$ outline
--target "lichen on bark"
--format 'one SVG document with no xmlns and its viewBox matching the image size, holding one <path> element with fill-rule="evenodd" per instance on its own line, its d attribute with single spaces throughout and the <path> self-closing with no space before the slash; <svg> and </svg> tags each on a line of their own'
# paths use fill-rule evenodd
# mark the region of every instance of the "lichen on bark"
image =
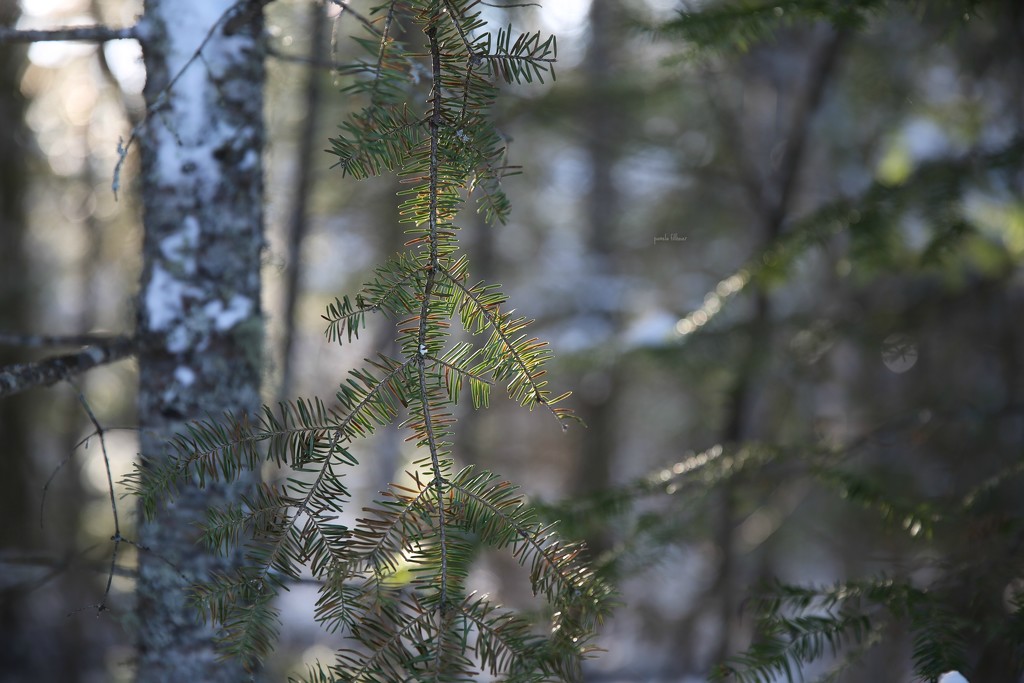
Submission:
<svg viewBox="0 0 1024 683">
<path fill-rule="evenodd" d="M 143 36 L 148 117 L 140 139 L 145 233 L 143 270 L 137 328 L 140 389 L 138 402 L 142 463 L 167 456 L 166 442 L 189 421 L 225 412 L 251 412 L 259 406 L 262 347 L 262 320 L 260 306 L 260 254 L 263 243 L 263 17 L 257 3 L 233 3 L 226 0 L 146 0 Z M 210 507 L 240 494 L 237 486 L 184 491 L 178 499 L 161 507 L 153 520 L 140 523 L 139 542 L 151 550 L 140 553 L 137 615 L 138 643 L 137 680 L 146 683 L 195 680 L 213 683 L 246 680 L 238 663 L 219 661 L 212 628 L 199 623 L 188 598 L 189 584 L 230 567 L 238 558 L 209 556 L 196 546 L 197 526 Z"/>
</svg>

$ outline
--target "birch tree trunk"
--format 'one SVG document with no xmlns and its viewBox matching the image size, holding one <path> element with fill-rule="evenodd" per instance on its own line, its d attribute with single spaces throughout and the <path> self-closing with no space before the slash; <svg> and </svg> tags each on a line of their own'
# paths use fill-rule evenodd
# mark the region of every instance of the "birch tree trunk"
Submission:
<svg viewBox="0 0 1024 683">
<path fill-rule="evenodd" d="M 262 2 L 222 0 L 146 0 L 142 35 L 148 79 L 145 94 L 150 116 L 139 139 L 142 155 L 142 199 L 144 206 L 144 262 L 138 316 L 140 390 L 138 404 L 142 454 L 146 460 L 167 457 L 165 442 L 189 420 L 257 409 L 259 404 L 263 331 L 260 303 L 260 253 L 262 245 L 263 183 L 262 177 L 264 56 Z M 143 683 L 236 682 L 249 678 L 236 663 L 218 661 L 212 628 L 200 624 L 188 598 L 188 584 L 229 568 L 234 559 L 209 556 L 196 543 L 196 524 L 205 519 L 206 508 L 240 492 L 236 489 L 185 490 L 174 502 L 162 506 L 155 521 L 143 523 L 138 537 L 151 551 L 140 553 L 137 612 L 139 640 L 137 680 Z"/>
</svg>

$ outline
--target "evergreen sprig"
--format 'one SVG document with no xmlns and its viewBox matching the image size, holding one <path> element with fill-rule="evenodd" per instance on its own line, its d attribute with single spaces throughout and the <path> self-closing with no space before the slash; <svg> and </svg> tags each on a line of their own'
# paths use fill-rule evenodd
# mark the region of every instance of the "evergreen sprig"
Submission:
<svg viewBox="0 0 1024 683">
<path fill-rule="evenodd" d="M 203 616 L 221 625 L 224 651 L 254 666 L 273 648 L 278 626 L 274 597 L 292 583 L 311 578 L 320 586 L 314 617 L 325 628 L 346 638 L 333 663 L 307 666 L 305 681 L 471 681 L 483 673 L 509 681 L 575 680 L 596 628 L 609 607 L 609 590 L 582 561 L 582 546 L 561 540 L 551 525 L 540 523 L 515 486 L 473 466 L 456 471 L 453 460 L 453 407 L 468 389 L 474 407 L 487 406 L 492 384 L 503 383 L 510 398 L 528 407 L 543 406 L 561 423 L 573 418 L 570 410 L 553 406 L 570 395 L 550 392 L 545 368 L 551 349 L 528 331 L 533 321 L 504 307 L 508 298 L 492 283 L 469 284 L 469 262 L 459 251 L 455 220 L 467 197 L 476 192 L 487 219 L 503 221 L 510 207 L 499 183 L 509 172 L 503 142 L 486 113 L 496 95 L 495 79 L 518 83 L 553 77 L 555 39 L 527 33 L 514 38 L 511 27 L 489 33 L 474 0 L 393 0 L 374 9 L 368 37 L 357 41 L 369 56 L 343 70 L 356 76 L 346 93 L 367 99 L 364 107 L 343 123 L 331 149 L 343 174 L 363 178 L 396 169 L 404 185 L 399 210 L 408 236 L 402 252 L 379 267 L 359 294 L 335 299 L 324 316 L 328 341 L 353 343 L 371 314 L 380 313 L 394 322 L 401 355 L 381 356 L 348 373 L 330 406 L 319 399 L 297 399 L 254 416 L 232 415 L 195 422 L 169 444 L 173 457 L 141 464 L 128 480 L 148 514 L 187 483 L 231 482 L 269 462 L 287 472 L 284 483 L 262 485 L 236 505 L 212 510 L 200 538 L 214 552 L 243 552 L 244 565 L 195 588 L 194 599 Z M 345 475 L 357 463 L 358 442 L 381 426 L 399 422 L 422 455 L 403 481 L 393 484 L 353 522 Z M 546 629 L 469 591 L 466 580 L 481 546 L 504 550 L 529 571 L 532 589 L 551 606 Z M 426 52 L 414 53 L 395 36 L 416 27 L 426 36 Z M 421 81 L 430 81 L 427 107 L 419 112 L 411 99 Z M 455 320 L 480 344 L 450 338 Z"/>
<path fill-rule="evenodd" d="M 883 0 L 732 0 L 693 10 L 683 10 L 673 19 L 658 26 L 657 31 L 663 35 L 690 41 L 705 51 L 726 46 L 744 51 L 756 44 L 773 39 L 778 29 L 798 23 L 826 21 L 838 26 L 858 29 L 889 4 Z"/>
<path fill-rule="evenodd" d="M 964 668 L 963 644 L 970 625 L 955 617 L 930 595 L 929 591 L 915 586 L 908 581 L 879 577 L 874 579 L 841 582 L 825 587 L 801 586 L 775 582 L 762 588 L 751 600 L 750 607 L 757 616 L 758 639 L 745 651 L 719 666 L 712 675 L 715 680 L 728 678 L 744 683 L 767 683 L 784 676 L 787 681 L 802 679 L 803 668 L 808 664 L 826 657 L 838 658 L 850 646 L 871 645 L 883 629 L 898 620 L 907 624 L 912 635 L 914 667 L 916 672 L 927 680 L 934 680 L 944 672 Z"/>
</svg>

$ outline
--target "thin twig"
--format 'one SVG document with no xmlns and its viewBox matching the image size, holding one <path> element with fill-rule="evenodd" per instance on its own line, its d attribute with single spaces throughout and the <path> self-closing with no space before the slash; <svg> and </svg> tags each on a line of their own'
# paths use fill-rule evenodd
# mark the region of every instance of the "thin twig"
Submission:
<svg viewBox="0 0 1024 683">
<path fill-rule="evenodd" d="M 443 0 L 445 10 L 460 36 L 465 48 L 469 54 L 471 65 L 479 57 L 484 55 L 480 55 L 472 48 L 472 43 L 460 23 L 457 10 L 452 5 L 450 0 Z"/>
<path fill-rule="evenodd" d="M 110 461 L 105 439 L 105 431 L 82 392 L 72 381 L 71 383 L 75 388 L 80 402 L 95 430 L 95 434 L 99 440 L 101 452 L 103 456 L 108 485 L 109 498 L 112 510 L 112 517 L 114 525 L 114 534 L 111 538 L 114 544 L 111 558 L 111 562 L 104 593 L 97 609 L 98 614 L 107 610 L 106 603 L 109 596 L 113 580 L 120 543 L 124 540 L 121 535 L 112 474 L 110 465 Z"/>
<path fill-rule="evenodd" d="M 434 478 L 433 484 L 437 494 L 440 557 L 439 616 L 442 628 L 446 614 L 448 595 L 448 554 L 444 491 L 444 480 L 439 460 L 437 440 L 434 431 L 425 375 L 425 362 L 427 354 L 427 324 L 434 280 L 440 266 L 438 255 L 438 207 L 440 164 L 440 152 L 439 147 L 440 129 L 443 118 L 442 101 L 442 77 L 439 46 L 436 26 L 431 26 L 427 32 L 432 65 L 432 77 L 433 81 L 431 114 L 429 118 L 430 138 L 429 183 L 429 234 L 430 266 L 423 289 L 419 323 L 417 364 L 420 398 L 423 411 L 424 429 L 427 435 Z"/>
<path fill-rule="evenodd" d="M 56 477 L 65 466 L 70 462 L 78 448 L 84 447 L 88 450 L 88 445 L 91 440 L 97 434 L 93 432 L 84 437 L 75 444 L 71 450 L 64 458 L 51 472 L 43 486 L 39 508 L 40 528 L 45 528 L 45 506 L 48 496 L 50 487 Z M 122 427 L 120 428 L 108 428 L 104 431 L 109 432 L 117 430 L 137 431 L 137 428 Z"/>
<path fill-rule="evenodd" d="M 475 374 L 437 357 L 427 355 L 424 359 L 433 361 L 437 364 L 444 367 L 461 376 L 466 377 L 478 381 L 487 385 L 493 385 L 493 382 L 483 376 Z"/>
</svg>

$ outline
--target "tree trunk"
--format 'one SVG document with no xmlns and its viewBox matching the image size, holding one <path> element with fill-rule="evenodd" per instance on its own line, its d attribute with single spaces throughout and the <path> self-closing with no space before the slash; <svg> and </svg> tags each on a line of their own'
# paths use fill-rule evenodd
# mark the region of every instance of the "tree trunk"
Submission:
<svg viewBox="0 0 1024 683">
<path fill-rule="evenodd" d="M 5 133 L 0 136 L 0 154 L 5 161 L 0 167 L 0 317 L 6 330 L 15 331 L 28 329 L 32 304 L 32 289 L 23 248 L 26 222 L 24 199 L 27 192 L 27 133 L 24 120 L 25 102 L 20 90 L 20 83 L 25 47 L 13 45 L 0 45 L 0 125 Z M 3 436 L 3 476 L 0 480 L 0 514 L 5 523 L 0 528 L 0 548 L 29 551 L 36 534 L 25 534 L 33 514 L 30 501 L 33 463 L 30 457 L 29 434 L 31 407 L 29 400 L 8 400 L 0 401 L 0 432 Z M 4 585 L 0 594 L 0 681 L 12 681 L 29 677 L 38 662 L 33 660 L 34 650 L 30 647 L 33 630 L 26 627 L 27 608 L 23 596 Z M 21 13 L 17 0 L 0 0 L 0 27 L 14 27 Z M 0 365 L 25 361 L 18 354 L 5 348 L 0 348 Z"/>
<path fill-rule="evenodd" d="M 586 108 L 579 114 L 583 123 L 585 150 L 590 167 L 591 183 L 587 193 L 585 213 L 589 227 L 586 237 L 593 281 L 587 288 L 599 292 L 602 279 L 615 282 L 620 274 L 614 251 L 615 233 L 620 220 L 621 196 L 614 178 L 614 166 L 620 154 L 618 132 L 625 124 L 624 117 L 616 108 L 616 72 L 619 19 L 615 4 L 606 0 L 594 0 L 589 15 L 590 39 L 584 66 L 589 96 L 580 103 Z M 612 481 L 616 443 L 618 436 L 615 399 L 620 383 L 618 366 L 595 353 L 595 361 L 574 384 L 577 388 L 578 414 L 587 425 L 574 468 L 574 496 L 585 496 L 609 489 Z M 600 319 L 611 330 L 619 328 L 621 320 L 621 292 L 601 292 L 602 301 L 592 300 L 587 314 Z M 609 548 L 613 541 L 607 534 L 596 534 L 585 539 L 592 555 L 598 557 Z"/>
<path fill-rule="evenodd" d="M 263 183 L 262 178 L 264 57 L 262 2 L 240 3 L 232 10 L 233 0 L 146 0 L 143 37 L 144 56 L 148 77 L 145 93 L 149 116 L 140 138 L 145 235 L 137 333 L 143 345 L 138 357 L 140 382 L 138 405 L 142 455 L 147 461 L 167 456 L 166 441 L 189 420 L 255 410 L 259 406 L 263 331 L 260 303 L 260 253 L 263 242 Z M 209 556 L 196 546 L 196 524 L 204 520 L 206 509 L 240 493 L 239 488 L 185 489 L 179 498 L 160 507 L 155 520 L 140 524 L 139 541 L 151 550 L 140 553 L 137 612 L 139 635 L 138 681 L 145 683 L 193 681 L 236 683 L 248 677 L 237 664 L 218 661 L 212 628 L 199 623 L 188 601 L 188 586 L 215 571 L 229 570 L 234 559 Z"/>
</svg>

